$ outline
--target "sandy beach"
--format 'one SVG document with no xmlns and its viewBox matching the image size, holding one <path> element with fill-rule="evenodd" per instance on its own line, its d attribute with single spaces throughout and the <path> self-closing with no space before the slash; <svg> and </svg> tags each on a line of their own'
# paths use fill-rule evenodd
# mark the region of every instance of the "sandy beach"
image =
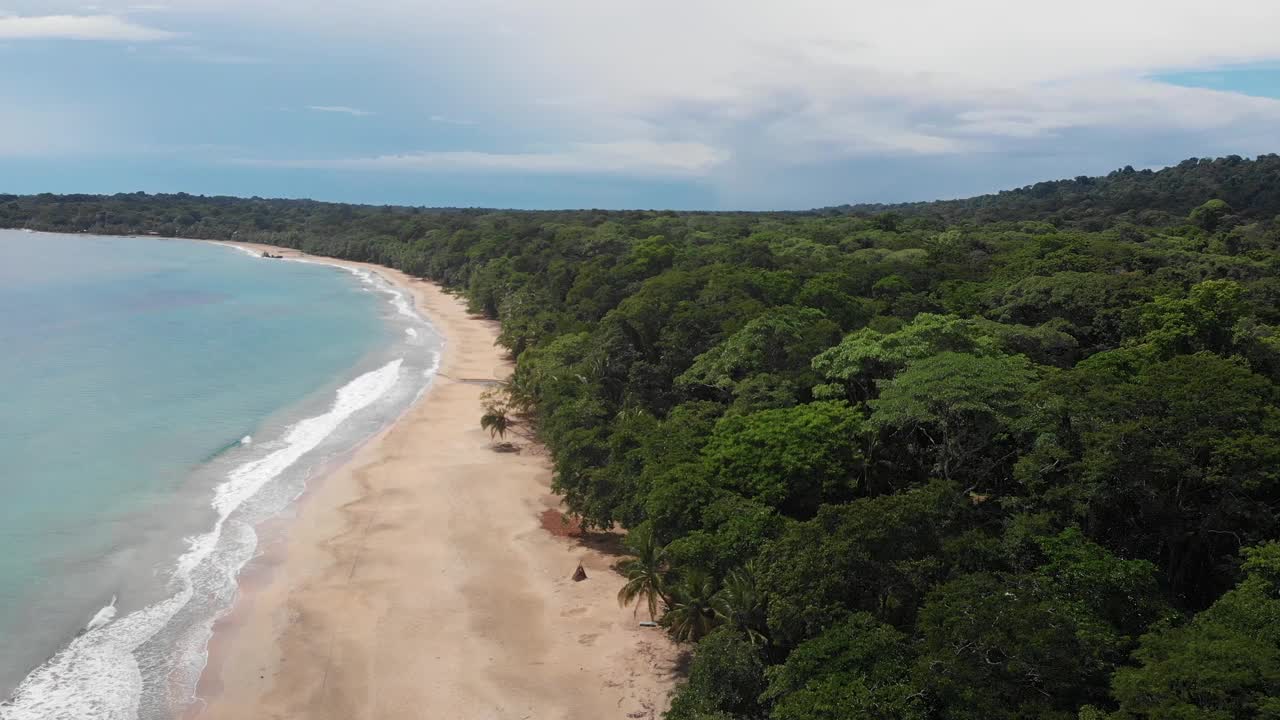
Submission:
<svg viewBox="0 0 1280 720">
<path fill-rule="evenodd" d="M 512 369 L 495 343 L 497 324 L 467 314 L 464 302 L 433 285 L 382 267 L 347 263 L 370 269 L 413 293 L 417 307 L 446 336 L 447 343 L 434 386 L 395 424 L 361 448 L 347 464 L 313 485 L 288 516 L 264 530 L 260 554 L 243 572 L 237 606 L 216 626 L 209 660 L 189 716 L 205 720 L 327 719 L 340 720 L 657 718 L 666 707 L 677 651 L 660 630 L 639 627 L 631 609 L 619 608 L 614 598 L 623 580 L 610 568 L 618 560 L 605 543 L 589 543 L 544 529 L 544 517 L 557 517 L 558 499 L 549 492 L 550 468 L 542 448 L 526 438 L 515 437 L 519 453 L 498 452 L 478 423 L 485 382 L 506 377 Z M 570 578 L 580 561 L 590 579 L 576 583 Z M 296 251 L 270 248 L 288 257 Z"/>
</svg>

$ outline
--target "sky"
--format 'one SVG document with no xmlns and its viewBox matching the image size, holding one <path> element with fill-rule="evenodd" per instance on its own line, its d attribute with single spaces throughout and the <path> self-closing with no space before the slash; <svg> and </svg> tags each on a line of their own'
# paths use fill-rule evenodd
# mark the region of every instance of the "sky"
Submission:
<svg viewBox="0 0 1280 720">
<path fill-rule="evenodd" d="M 157 0 L 153 2 L 0 0 L 0 192 L 177 192 L 319 199 L 360 203 L 538 208 L 800 209 L 850 203 L 963 197 L 1060 177 L 1102 174 L 1121 166 L 1160 167 L 1188 158 L 1280 152 L 1280 4 L 1271 0 L 1076 0 L 1070 4 L 1001 0 L 646 0 Z"/>
</svg>

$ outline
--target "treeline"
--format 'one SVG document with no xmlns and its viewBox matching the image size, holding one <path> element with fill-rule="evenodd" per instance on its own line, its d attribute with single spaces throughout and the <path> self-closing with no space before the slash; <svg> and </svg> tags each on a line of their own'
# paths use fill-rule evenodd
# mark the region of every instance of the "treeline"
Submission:
<svg viewBox="0 0 1280 720">
<path fill-rule="evenodd" d="M 556 491 L 589 526 L 626 525 L 632 550 L 623 596 L 694 647 L 688 680 L 674 697 L 671 720 L 1280 718 L 1280 274 L 1280 227 L 1263 208 L 1280 205 L 1276 184 L 1237 207 L 1235 194 L 1168 186 L 1151 205 L 1166 215 L 1157 223 L 1137 222 L 1120 203 L 1102 212 L 1104 230 L 1082 230 L 1069 219 L 1097 211 L 1086 202 L 988 223 L 981 203 L 865 213 L 721 214 L 592 211 L 547 213 L 389 208 L 186 196 L 0 197 L 0 222 L 12 226 L 262 240 L 327 255 L 387 264 L 464 291 L 474 310 L 502 320 L 501 342 L 519 361 L 505 399 L 513 415 L 523 411 L 553 453 Z M 1165 182 L 1210 167 L 1219 185 L 1246 186 L 1274 171 L 1274 156 L 1252 161 L 1196 162 L 1181 175 L 1132 174 Z"/>
<path fill-rule="evenodd" d="M 1013 190 L 962 200 L 891 205 L 855 205 L 827 209 L 836 213 L 893 213 L 927 218 L 948 224 L 963 222 L 978 223 L 1024 220 L 1040 220 L 1087 230 L 1099 230 L 1124 222 L 1147 226 L 1175 224 L 1207 198 L 1216 198 L 1228 203 L 1244 220 L 1272 220 L 1280 211 L 1280 156 L 1271 154 L 1250 161 L 1237 156 L 1214 159 L 1189 158 L 1175 166 L 1157 171 L 1125 167 L 1102 177 L 1085 177 L 1040 183 Z"/>
</svg>

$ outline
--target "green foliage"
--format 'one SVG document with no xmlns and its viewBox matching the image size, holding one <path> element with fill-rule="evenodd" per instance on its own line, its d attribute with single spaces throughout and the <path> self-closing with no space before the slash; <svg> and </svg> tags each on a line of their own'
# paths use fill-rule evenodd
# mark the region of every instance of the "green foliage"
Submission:
<svg viewBox="0 0 1280 720">
<path fill-rule="evenodd" d="M 1212 199 L 1192 210 L 1188 217 L 1190 223 L 1203 230 L 1211 232 L 1217 229 L 1224 219 L 1232 213 L 1232 209 L 1225 201 L 1218 199 Z"/>
<path fill-rule="evenodd" d="M 867 613 L 856 613 L 833 625 L 822 634 L 797 646 L 783 664 L 769 668 L 767 688 L 760 699 L 775 703 L 770 717 L 774 720 L 852 720 L 871 717 L 889 720 L 924 720 L 929 714 L 923 694 L 910 680 L 912 654 L 908 638 L 891 627 L 880 623 Z"/>
<path fill-rule="evenodd" d="M 1142 312 L 1141 323 L 1146 334 L 1140 341 L 1150 346 L 1159 357 L 1165 358 L 1181 353 L 1188 353 L 1205 350 L 1227 354 L 1234 350 L 1235 326 L 1247 315 L 1248 307 L 1244 299 L 1245 290 L 1239 283 L 1228 280 L 1210 280 L 1193 286 L 1185 299 L 1164 296 L 1158 297 Z"/>
<path fill-rule="evenodd" d="M 668 720 L 707 720 L 711 718 L 741 718 L 760 717 L 758 699 L 764 688 L 764 661 L 758 649 L 744 637 L 728 628 L 722 628 L 710 634 L 698 644 L 689 667 L 688 681 L 679 688 L 672 699 Z"/>
<path fill-rule="evenodd" d="M 802 518 L 811 516 L 820 504 L 840 501 L 853 497 L 864 460 L 859 441 L 867 432 L 863 421 L 853 409 L 843 402 L 819 402 L 785 409 L 765 410 L 751 415 L 726 417 L 718 423 L 703 453 L 708 475 L 720 487 L 753 499 L 792 517 Z"/>
<path fill-rule="evenodd" d="M 690 369 L 676 379 L 677 383 L 695 390 L 699 388 L 731 393 L 747 378 L 768 373 L 775 382 L 792 384 L 798 388 L 809 388 L 815 379 L 805 366 L 813 355 L 834 343 L 838 338 L 838 328 L 819 310 L 786 306 L 767 311 L 749 322 L 740 330 L 715 347 L 695 359 Z"/>
<path fill-rule="evenodd" d="M 674 699 L 671 716 L 683 720 L 925 718 L 1280 718 L 1275 541 L 1280 537 L 1280 157 L 1193 159 L 1159 172 L 1124 168 L 1106 176 L 1048 182 L 971 200 L 833 208 L 800 213 L 536 212 L 339 205 L 318 202 L 164 195 L 0 196 L 0 227 L 267 242 L 318 254 L 388 265 L 462 293 L 472 311 L 501 321 L 500 345 L 516 360 L 516 371 L 481 423 L 498 438 L 517 420 L 548 447 L 561 500 L 587 527 L 631 529 L 620 602 L 646 608 L 680 639 L 695 642 L 689 680 Z"/>
<path fill-rule="evenodd" d="M 1040 182 L 1013 190 L 962 200 L 886 205 L 845 206 L 831 210 L 872 214 L 891 210 L 901 217 L 928 219 L 950 225 L 963 222 L 990 223 L 1036 220 L 1045 222 L 1021 223 L 1027 226 L 1071 227 L 1095 230 L 1126 223 L 1142 226 L 1163 226 L 1177 223 L 1210 197 L 1230 205 L 1239 216 L 1271 218 L 1280 213 L 1280 201 L 1273 196 L 1271 184 L 1280 170 L 1280 155 L 1261 155 L 1251 162 L 1235 155 L 1221 158 L 1191 158 L 1163 170 L 1137 170 L 1128 166 L 1103 176 Z"/>
<path fill-rule="evenodd" d="M 833 273 L 827 273 L 812 277 L 803 285 L 796 297 L 797 304 L 819 310 L 844 330 L 852 330 L 868 322 L 875 312 L 875 302 L 856 296 L 856 288 L 841 276 Z"/>
<path fill-rule="evenodd" d="M 860 678 L 851 679 L 830 675 L 809 683 L 777 704 L 770 716 L 773 720 L 863 720 L 868 717 L 883 720 L 925 720 L 929 717 L 920 692 L 913 686 L 906 683 L 872 686 Z"/>
<path fill-rule="evenodd" d="M 874 396 L 874 384 L 876 380 L 887 378 L 913 362 L 943 352 L 973 352 L 979 349 L 979 341 L 972 324 L 954 316 L 945 316 L 923 313 L 902 329 L 887 333 L 868 328 L 848 336 L 838 345 L 816 356 L 813 360 L 813 368 L 826 379 L 851 389 L 856 400 Z M 829 388 L 826 396 L 832 396 Z"/>
<path fill-rule="evenodd" d="M 1010 454 L 1030 412 L 1028 398 L 1035 375 L 1034 366 L 1023 356 L 983 356 L 954 352 L 942 352 L 915 362 L 891 380 L 881 382 L 880 396 L 869 403 L 873 411 L 869 419 L 870 425 L 884 433 L 900 434 L 904 441 L 923 448 L 934 461 L 930 471 L 950 480 L 962 478 L 986 488 L 997 487 L 1001 478 L 1000 466 Z"/>
<path fill-rule="evenodd" d="M 1244 550 L 1244 580 L 1187 625 L 1163 628 L 1143 637 L 1135 657 L 1140 666 L 1121 669 L 1114 678 L 1114 692 L 1121 708 L 1116 720 L 1168 718 L 1210 718 L 1214 720 L 1240 720 L 1260 718 L 1280 718 L 1280 544 L 1273 542 Z"/>
<path fill-rule="evenodd" d="M 1115 636 L 1089 615 L 1063 614 L 1057 604 L 1032 579 L 1015 575 L 976 573 L 948 582 L 932 591 L 920 613 L 920 628 L 924 641 L 917 677 L 955 718 L 1064 717 L 1104 681 L 1117 650 Z"/>
<path fill-rule="evenodd" d="M 758 583 L 767 601 L 770 634 L 776 641 L 789 644 L 817 634 L 848 611 L 868 611 L 885 622 L 909 623 L 927 589 L 943 575 L 946 567 L 939 557 L 941 538 L 952 515 L 964 510 L 954 486 L 939 482 L 927 487 L 840 505 L 824 506 L 811 521 L 791 523 L 779 538 L 764 547 L 756 564 Z"/>
<path fill-rule="evenodd" d="M 668 608 L 660 621 L 667 628 L 676 641 L 695 642 L 711 632 L 720 622 L 715 607 L 717 590 L 714 578 L 709 573 L 696 569 L 685 569 L 675 583 L 669 585 L 669 597 Z"/>
<path fill-rule="evenodd" d="M 482 396 L 482 402 L 484 406 L 484 413 L 480 420 L 481 428 L 489 432 L 491 438 L 505 438 L 506 433 L 515 423 L 513 416 L 513 400 L 510 389 L 505 386 L 497 386 L 485 392 Z"/>
<path fill-rule="evenodd" d="M 1123 337 L 1128 323 L 1126 306 L 1143 298 L 1143 276 L 1135 273 L 1117 274 L 1068 270 L 1045 275 L 1025 276 L 1003 287 L 993 288 L 990 304 L 992 317 L 1003 322 L 1036 326 L 1055 321 L 1063 331 L 1073 336 L 1083 348 L 1097 348 L 1116 345 Z"/>
<path fill-rule="evenodd" d="M 699 516 L 701 526 L 674 540 L 668 545 L 668 555 L 676 565 L 683 567 L 699 567 L 721 575 L 746 564 L 759 554 L 762 545 L 781 534 L 785 521 L 773 508 L 732 493 L 721 492 L 718 497 L 706 504 Z"/>
<path fill-rule="evenodd" d="M 757 586 L 757 582 L 751 569 L 745 567 L 730 571 L 724 580 L 720 589 L 712 599 L 712 607 L 719 622 L 743 633 L 753 645 L 763 645 L 768 641 L 765 633 L 767 620 L 764 599 Z"/>
<path fill-rule="evenodd" d="M 1094 537 L 1129 556 L 1156 562 L 1177 603 L 1195 608 L 1205 606 L 1232 584 L 1235 573 L 1230 561 L 1239 546 L 1272 538 L 1280 529 L 1273 509 L 1280 472 L 1280 415 L 1275 384 L 1249 371 L 1244 362 L 1202 352 L 1144 366 L 1131 377 L 1110 370 L 1077 369 L 1077 378 L 1069 378 L 1071 423 L 1078 436 L 1076 448 L 1062 459 L 1075 457 L 1069 469 L 1081 493 L 1081 511 Z"/>
<path fill-rule="evenodd" d="M 502 408 L 489 408 L 482 416 L 480 422 L 481 427 L 489 432 L 491 437 L 505 438 L 505 435 L 511 424 L 511 420 L 508 414 Z"/>
<path fill-rule="evenodd" d="M 637 612 L 641 601 L 645 603 L 650 619 L 656 620 L 660 601 L 665 601 L 665 576 L 667 565 L 664 550 L 656 541 L 651 527 L 643 525 L 631 531 L 627 537 L 627 548 L 634 556 L 620 563 L 618 568 L 627 581 L 619 591 L 617 596 L 619 604 L 625 607 L 635 602 Z"/>
<path fill-rule="evenodd" d="M 1152 564 L 1119 559 L 1085 538 L 1076 528 L 1039 541 L 1046 562 L 1028 573 L 982 572 L 964 575 L 931 591 L 921 612 L 919 626 L 925 644 L 916 668 L 919 682 L 957 718 L 1070 717 L 1083 703 L 1106 702 L 1105 681 L 1130 649 L 1130 638 L 1142 632 L 1163 610 Z"/>
<path fill-rule="evenodd" d="M 1038 544 L 1045 560 L 1034 572 L 1037 581 L 1063 603 L 1068 603 L 1080 613 L 1087 613 L 1128 636 L 1136 636 L 1158 619 L 1167 619 L 1171 612 L 1157 585 L 1157 567 L 1148 561 L 1122 559 L 1086 537 L 1078 527 L 1071 527 L 1056 535 L 1037 538 Z"/>
</svg>

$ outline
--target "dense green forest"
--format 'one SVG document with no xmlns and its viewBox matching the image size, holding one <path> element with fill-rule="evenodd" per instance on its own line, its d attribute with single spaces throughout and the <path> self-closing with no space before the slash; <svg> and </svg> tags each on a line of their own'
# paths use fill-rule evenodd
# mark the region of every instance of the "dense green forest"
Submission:
<svg viewBox="0 0 1280 720">
<path fill-rule="evenodd" d="M 1210 197 L 1225 201 L 1248 220 L 1270 220 L 1280 213 L 1280 156 L 1264 154 L 1251 162 L 1235 155 L 1213 160 L 1193 158 L 1161 171 L 1121 168 L 1104 177 L 1079 177 L 1069 180 L 1042 182 L 1022 188 L 963 200 L 893 205 L 864 205 L 835 208 L 830 212 L 894 212 L 935 219 L 946 223 L 1042 220 L 1087 230 L 1100 230 L 1125 221 L 1146 226 L 1175 224 L 1183 220 L 1189 210 Z"/>
<path fill-rule="evenodd" d="M 625 525 L 632 551 L 623 596 L 693 647 L 688 679 L 673 699 L 671 720 L 997 719 L 1280 718 L 1280 188 L 1280 158 L 1189 160 L 1163 172 L 1125 170 L 962 201 L 894 206 L 851 206 L 804 213 L 540 212 L 428 209 L 188 196 L 0 196 L 0 226 L 253 240 L 396 267 L 463 291 L 475 310 L 502 320 L 501 342 L 519 362 L 498 414 L 525 418 L 553 452 L 556 491 L 589 526 Z"/>
</svg>

